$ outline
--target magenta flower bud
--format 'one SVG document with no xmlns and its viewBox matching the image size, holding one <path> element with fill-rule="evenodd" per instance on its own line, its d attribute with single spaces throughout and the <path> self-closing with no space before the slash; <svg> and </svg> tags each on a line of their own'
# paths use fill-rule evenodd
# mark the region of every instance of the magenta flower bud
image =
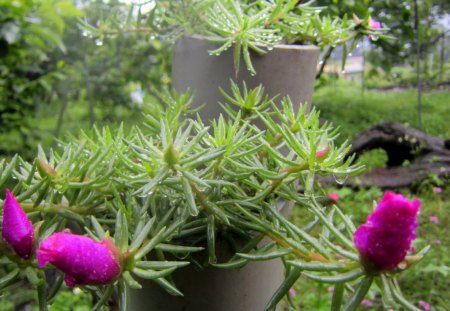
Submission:
<svg viewBox="0 0 450 311">
<path fill-rule="evenodd" d="M 354 243 L 360 254 L 361 261 L 366 270 L 370 272 L 377 272 L 389 270 L 396 268 L 399 263 L 403 261 L 412 243 L 416 236 L 416 228 L 418 224 L 418 214 L 420 207 L 420 199 L 415 199 L 412 201 L 407 200 L 403 195 L 390 192 L 386 192 L 373 213 L 368 216 L 366 223 L 360 226 L 356 231 L 354 235 Z"/>
<path fill-rule="evenodd" d="M 327 196 L 328 200 L 332 202 L 336 202 L 339 201 L 340 197 L 341 196 L 337 193 L 331 193 L 327 194 Z"/>
<path fill-rule="evenodd" d="M 112 242 L 107 238 L 101 242 L 97 242 L 89 237 L 63 232 L 53 234 L 42 242 L 37 252 L 38 267 L 43 268 L 49 263 L 65 273 L 65 282 L 69 287 L 73 287 L 77 285 L 97 285 L 110 283 L 116 279 L 120 274 L 122 261 L 120 252 Z"/>
<path fill-rule="evenodd" d="M 33 250 L 34 238 L 34 232 L 32 224 L 12 193 L 7 188 L 6 195 L 3 206 L 3 221 L 2 232 L 3 238 L 14 250 L 20 258 L 26 259 L 30 257 Z"/>
<path fill-rule="evenodd" d="M 369 20 L 369 26 L 373 29 L 380 29 L 381 27 L 381 22 L 375 19 L 371 18 Z"/>
</svg>

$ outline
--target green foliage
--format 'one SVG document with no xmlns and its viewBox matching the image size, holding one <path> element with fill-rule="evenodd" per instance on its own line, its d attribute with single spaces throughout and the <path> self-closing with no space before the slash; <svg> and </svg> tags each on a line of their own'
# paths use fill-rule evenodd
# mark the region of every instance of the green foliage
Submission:
<svg viewBox="0 0 450 311">
<path fill-rule="evenodd" d="M 133 4 L 130 8 L 129 14 L 125 17 L 110 16 L 104 20 L 98 28 L 94 28 L 89 23 L 84 23 L 85 29 L 95 36 L 100 36 L 124 32 L 142 32 L 167 38 L 177 38 L 181 35 L 200 35 L 206 39 L 219 44 L 217 49 L 210 51 L 212 55 L 217 55 L 233 46 L 235 69 L 239 70 L 241 55 L 250 74 L 256 74 L 251 62 L 250 51 L 262 54 L 273 48 L 274 44 L 312 44 L 321 47 L 334 47 L 351 41 L 354 47 L 360 39 L 369 34 L 373 34 L 383 39 L 383 29 L 372 29 L 369 24 L 369 18 L 364 19 L 343 17 L 342 19 L 321 13 L 322 8 L 311 6 L 312 2 L 300 3 L 296 0 L 252 0 L 188 1 L 174 1 L 155 2 L 154 8 L 142 15 L 143 4 Z M 132 14 L 137 9 L 137 15 Z"/>
<path fill-rule="evenodd" d="M 51 85 L 64 77 L 58 71 L 58 65 L 51 60 L 51 52 L 56 49 L 66 51 L 62 36 L 65 29 L 65 19 L 73 18 L 82 14 L 73 5 L 72 1 L 62 0 L 42 1 L 25 0 L 21 1 L 1 1 L 0 6 L 0 44 L 1 48 L 0 63 L 0 113 L 2 121 L 0 132 L 0 152 L 26 150 L 41 138 L 40 134 L 33 131 L 33 114 L 38 103 L 42 105 L 50 100 L 49 92 Z"/>
<path fill-rule="evenodd" d="M 0 55 L 0 111 L 2 122 L 0 133 L 0 153 L 11 155 L 18 151 L 26 158 L 31 157 L 38 143 L 48 147 L 53 143 L 53 136 L 59 136 L 66 131 L 91 126 L 95 121 L 101 124 L 121 121 L 125 119 L 139 119 L 142 108 L 142 97 L 147 97 L 157 90 L 171 82 L 168 73 L 170 69 L 170 50 L 162 43 L 145 36 L 127 34 L 100 39 L 95 39 L 79 29 L 75 17 L 82 17 L 95 25 L 101 17 L 112 11 L 120 12 L 124 5 L 117 3 L 106 4 L 100 1 L 90 2 L 84 5 L 82 11 L 74 8 L 72 1 L 47 1 L 29 0 L 3 3 L 0 15 L 0 26 L 3 30 L 0 42 L 4 54 Z"/>
<path fill-rule="evenodd" d="M 233 102 L 263 101 L 260 105 L 252 104 L 245 105 L 256 109 L 249 119 L 242 118 L 243 111 L 231 113 L 228 121 L 220 117 L 211 124 L 212 132 L 199 120 L 186 117 L 191 99 L 190 94 L 159 94 L 166 99 L 156 105 L 141 125 L 130 130 L 105 128 L 71 137 L 56 150 L 45 152 L 40 149 L 34 162 L 28 162 L 17 156 L 11 162 L 3 161 L 0 165 L 2 187 L 8 184 L 34 223 L 39 221 L 38 234 L 40 241 L 53 232 L 62 230 L 70 222 L 79 224 L 81 232 L 97 240 L 103 239 L 109 231 L 115 244 L 124 254 L 122 274 L 116 282 L 105 286 L 85 286 L 96 302 L 95 308 L 107 303 L 116 286 L 120 308 L 124 307 L 127 287 L 140 289 L 139 278 L 152 280 L 174 295 L 182 295 L 169 277 L 172 272 L 194 260 L 190 253 L 199 253 L 194 262 L 202 266 L 213 265 L 224 268 L 235 268 L 251 262 L 281 258 L 288 268 L 285 281 L 274 295 L 267 309 L 277 304 L 301 274 L 314 281 L 335 284 L 351 284 L 356 290 L 349 288 L 340 292 L 344 297 L 341 301 L 350 301 L 347 310 L 354 310 L 372 283 L 372 276 L 365 277 L 352 241 L 354 226 L 350 218 L 335 207 L 325 207 L 321 202 L 320 189 L 315 181 L 317 175 L 343 177 L 360 172 L 361 166 L 350 165 L 352 159 L 342 160 L 349 146 L 335 144 L 337 133 L 328 123 L 320 124 L 318 112 L 314 109 L 307 113 L 305 107 L 296 113 L 289 98 L 283 99 L 279 107 L 265 96 L 256 96 L 261 89 L 227 95 Z M 36 268 L 34 259 L 24 262 L 10 256 L 1 258 L 10 271 L 19 266 L 28 267 L 9 280 L 6 290 L 24 283 L 32 289 L 43 287 L 38 277 L 44 273 Z M 280 198 L 293 203 L 306 220 L 312 221 L 299 228 L 280 214 L 278 204 Z M 229 241 L 235 255 L 226 262 L 218 262 L 216 241 Z M 249 121 L 256 117 L 265 124 L 267 131 L 262 131 Z M 61 277 L 49 290 L 50 297 L 61 288 Z M 39 294 L 39 305 L 43 311 L 47 303 L 47 295 Z M 395 278 L 390 275 L 388 290 L 396 291 Z M 318 157 L 316 152 L 326 146 L 329 150 L 326 155 Z M 265 235 L 272 241 L 265 245 L 258 244 Z M 395 300 L 405 305 L 403 296 L 399 293 Z M 183 258 L 173 262 L 168 258 Z"/>
<path fill-rule="evenodd" d="M 384 71 L 379 68 L 369 67 L 365 75 L 365 87 L 370 88 L 414 88 L 417 84 L 417 77 L 416 68 L 409 65 L 402 66 L 393 66 L 388 72 Z M 428 59 L 423 61 L 421 67 L 423 77 L 422 86 L 426 89 L 435 89 L 439 88 L 439 83 L 450 80 L 450 62 L 444 63 L 441 68 L 439 62 L 432 62 L 433 58 Z"/>
<path fill-rule="evenodd" d="M 87 311 L 92 310 L 92 299 L 90 295 L 85 293 L 79 289 L 76 289 L 72 291 L 65 289 L 67 290 L 63 290 L 56 295 L 54 301 L 48 311 Z"/>
<path fill-rule="evenodd" d="M 360 163 L 365 166 L 367 170 L 371 170 L 377 168 L 385 168 L 388 160 L 387 152 L 383 149 L 379 148 L 380 149 L 376 149 L 368 151 L 361 155 L 358 159 L 359 163 Z"/>
<path fill-rule="evenodd" d="M 366 0 L 319 0 L 317 4 L 328 6 L 330 11 L 337 16 L 343 16 L 350 13 L 354 13 L 361 17 L 365 17 L 371 15 L 385 26 L 389 28 L 389 35 L 395 38 L 395 40 L 380 40 L 372 41 L 372 45 L 378 48 L 370 50 L 369 57 L 370 61 L 388 71 L 395 65 L 404 64 L 405 60 L 410 64 L 414 64 L 415 50 L 415 38 L 416 34 L 414 18 L 414 1 Z M 437 0 L 418 0 L 420 50 L 422 60 L 425 60 L 427 54 L 436 50 L 436 45 L 439 41 L 446 31 L 439 23 L 450 12 L 450 8 L 447 1 Z"/>
</svg>

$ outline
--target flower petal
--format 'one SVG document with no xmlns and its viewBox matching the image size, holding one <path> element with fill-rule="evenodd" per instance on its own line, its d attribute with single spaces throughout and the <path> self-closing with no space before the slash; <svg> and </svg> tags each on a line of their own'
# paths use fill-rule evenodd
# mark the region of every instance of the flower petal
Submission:
<svg viewBox="0 0 450 311">
<path fill-rule="evenodd" d="M 32 224 L 12 193 L 7 188 L 6 195 L 3 206 L 3 223 L 2 232 L 3 238 L 15 251 L 20 257 L 26 259 L 30 257 L 33 250 L 34 238 L 34 232 Z"/>
<path fill-rule="evenodd" d="M 366 270 L 373 271 L 383 271 L 393 269 L 404 259 L 412 243 L 416 236 L 416 228 L 418 224 L 417 215 L 420 208 L 420 200 L 416 199 L 412 201 L 407 200 L 403 195 L 397 194 L 390 192 L 386 192 L 373 213 L 368 216 L 367 222 L 359 227 L 354 234 L 354 242 L 356 247 L 360 253 L 361 260 Z"/>
<path fill-rule="evenodd" d="M 77 285 L 85 285 L 106 284 L 115 280 L 121 272 L 121 257 L 119 252 L 113 243 L 107 239 L 101 242 L 97 242 L 90 238 L 85 236 L 62 232 L 59 232 L 52 235 L 42 242 L 37 252 L 38 266 L 42 268 L 50 263 L 66 274 L 65 277 L 66 284 L 70 287 Z"/>
</svg>

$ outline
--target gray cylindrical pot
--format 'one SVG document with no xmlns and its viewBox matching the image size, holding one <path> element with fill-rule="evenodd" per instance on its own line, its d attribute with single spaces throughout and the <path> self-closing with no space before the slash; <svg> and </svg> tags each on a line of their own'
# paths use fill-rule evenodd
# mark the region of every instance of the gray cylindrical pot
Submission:
<svg viewBox="0 0 450 311">
<path fill-rule="evenodd" d="M 138 280 L 143 288 L 138 290 L 129 290 L 127 311 L 262 311 L 281 284 L 284 279 L 284 267 L 280 258 L 267 261 L 251 262 L 240 269 L 228 270 L 208 266 L 202 269 L 193 264 L 176 270 L 172 275 L 176 287 L 183 293 L 183 297 L 172 296 L 154 282 L 145 280 Z M 219 239 L 216 243 L 216 254 L 219 262 L 226 262 L 234 254 L 227 242 Z M 279 202 L 280 211 L 284 216 L 292 210 L 293 206 L 291 202 Z M 270 241 L 267 237 L 261 242 L 262 246 Z"/>
<path fill-rule="evenodd" d="M 209 266 L 202 270 L 192 264 L 176 271 L 172 275 L 177 288 L 183 293 L 183 297 L 172 296 L 163 289 L 151 281 L 139 280 L 143 288 L 139 290 L 133 290 L 129 291 L 128 311 L 257 311 L 262 311 L 283 280 L 284 270 L 280 260 L 272 260 L 263 262 L 255 262 L 247 265 L 241 269 L 229 270 L 220 269 Z"/>
<path fill-rule="evenodd" d="M 214 44 L 197 38 L 184 38 L 175 45 L 172 74 L 173 85 L 180 93 L 189 88 L 196 94 L 194 107 L 206 104 L 199 114 L 207 125 L 210 119 L 217 118 L 222 111 L 219 102 L 224 100 L 218 88 L 223 88 L 226 92 L 230 92 L 230 78 L 240 85 L 245 81 L 248 88 L 253 88 L 262 84 L 270 98 L 279 94 L 279 98 L 288 95 L 297 107 L 304 103 L 310 103 L 314 84 L 319 48 L 312 46 L 279 45 L 263 56 L 253 55 L 253 64 L 257 73 L 254 77 L 250 75 L 243 62 L 237 78 L 235 74 L 232 48 L 219 56 L 212 56 L 207 52 L 218 47 Z M 280 259 L 262 262 L 253 262 L 240 269 L 232 270 L 222 270 L 210 266 L 202 270 L 191 265 L 173 272 L 173 278 L 178 289 L 183 293 L 185 297 L 175 297 L 170 295 L 152 281 L 142 281 L 142 290 L 131 290 L 128 311 L 156 310 L 161 311 L 262 311 L 284 279 L 284 268 Z M 282 214 L 292 208 L 291 204 L 282 204 Z M 225 253 L 230 251 L 217 246 L 217 252 Z"/>
<path fill-rule="evenodd" d="M 252 54 L 252 63 L 256 71 L 256 75 L 252 76 L 246 68 L 245 63 L 241 59 L 241 67 L 236 77 L 233 56 L 233 47 L 218 56 L 212 55 L 207 52 L 218 48 L 216 44 L 198 38 L 186 37 L 176 43 L 174 51 L 172 75 L 173 87 L 178 91 L 182 92 L 189 88 L 195 93 L 194 107 L 206 104 L 199 114 L 206 123 L 210 119 L 218 117 L 222 110 L 218 102 L 225 102 L 219 90 L 219 86 L 230 94 L 230 79 L 234 81 L 240 86 L 244 80 L 248 88 L 254 88 L 261 84 L 270 98 L 277 95 L 281 98 L 288 95 L 296 107 L 304 103 L 311 103 L 316 71 L 316 67 L 320 49 L 315 46 L 289 45 L 277 45 L 274 49 L 263 55 Z"/>
</svg>

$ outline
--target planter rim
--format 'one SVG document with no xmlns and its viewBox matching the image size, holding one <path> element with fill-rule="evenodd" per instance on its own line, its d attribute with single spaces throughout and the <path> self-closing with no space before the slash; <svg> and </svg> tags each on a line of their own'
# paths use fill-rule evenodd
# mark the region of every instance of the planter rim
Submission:
<svg viewBox="0 0 450 311">
<path fill-rule="evenodd" d="M 294 44 L 287 44 L 282 43 L 274 45 L 274 48 L 279 49 L 303 50 L 320 50 L 319 46 L 314 45 L 306 44 L 308 45 Z M 214 43 L 213 41 L 210 41 L 205 37 L 201 35 L 195 34 L 193 35 L 186 35 L 181 38 L 187 38 Z M 270 50 L 265 51 L 270 53 Z"/>
</svg>

